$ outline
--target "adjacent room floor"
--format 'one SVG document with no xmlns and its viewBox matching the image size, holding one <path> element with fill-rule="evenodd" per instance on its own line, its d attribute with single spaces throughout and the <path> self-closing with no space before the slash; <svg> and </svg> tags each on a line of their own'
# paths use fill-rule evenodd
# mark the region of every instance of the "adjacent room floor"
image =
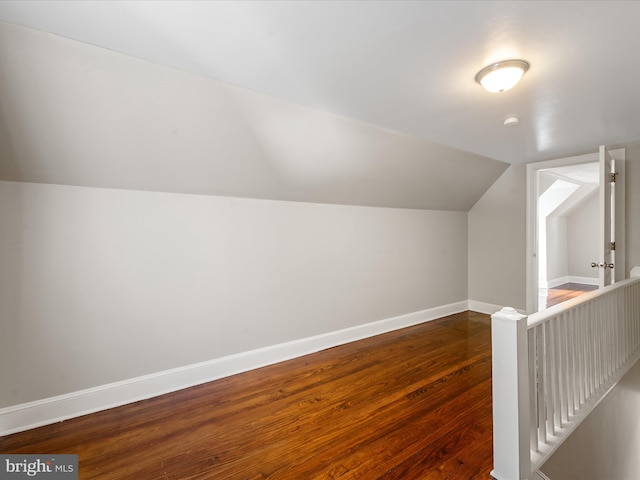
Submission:
<svg viewBox="0 0 640 480">
<path fill-rule="evenodd" d="M 575 283 L 567 283 L 556 287 L 548 289 L 547 303 L 547 307 L 549 307 L 581 295 L 589 291 L 597 290 L 598 286 Z"/>
<path fill-rule="evenodd" d="M 490 317 L 477 313 L 465 312 L 420 325 L 359 341 L 163 396 L 1 438 L 0 453 L 74 453 L 79 455 L 79 479 L 91 479 L 350 479 L 461 479 L 488 479 L 492 464 L 492 423 Z"/>
</svg>

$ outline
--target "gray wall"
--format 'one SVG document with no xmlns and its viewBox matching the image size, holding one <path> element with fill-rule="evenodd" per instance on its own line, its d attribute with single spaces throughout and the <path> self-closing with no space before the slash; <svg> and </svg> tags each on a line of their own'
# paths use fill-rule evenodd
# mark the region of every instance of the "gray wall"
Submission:
<svg viewBox="0 0 640 480">
<path fill-rule="evenodd" d="M 597 282 L 598 276 L 598 270 L 590 267 L 590 263 L 599 259 L 599 200 L 597 190 L 594 193 L 585 198 L 567 214 L 562 216 L 551 216 L 547 218 L 547 240 L 548 280 L 551 281 L 573 277 L 590 278 Z"/>
<path fill-rule="evenodd" d="M 523 164 L 510 166 L 473 207 L 469 213 L 469 299 L 481 302 L 524 309 L 526 305 L 526 293 L 524 283 L 526 274 L 525 251 L 526 221 L 525 217 L 526 205 L 525 187 L 526 179 L 526 168 Z"/>
<path fill-rule="evenodd" d="M 568 234 L 567 229 L 567 218 L 562 217 L 548 216 L 547 221 L 547 280 L 552 281 L 569 275 L 568 260 L 568 252 L 569 248 L 567 238 Z"/>
<path fill-rule="evenodd" d="M 633 266 L 640 266 L 640 141 L 622 146 L 626 146 L 626 182 L 625 186 L 626 192 L 626 216 L 627 220 L 626 225 L 626 256 L 627 274 Z"/>
<path fill-rule="evenodd" d="M 590 263 L 594 261 L 598 261 L 599 255 L 599 199 L 597 191 L 582 202 L 566 219 L 567 224 L 568 262 L 568 275 L 572 276 L 583 277 L 598 278 L 598 273 L 597 269 L 591 268 Z"/>
<path fill-rule="evenodd" d="M 332 205 L 11 182 L 0 182 L 0 316 L 0 365 L 12 367 L 0 369 L 0 408 L 264 347 L 466 300 L 467 296 L 467 213 Z"/>
</svg>

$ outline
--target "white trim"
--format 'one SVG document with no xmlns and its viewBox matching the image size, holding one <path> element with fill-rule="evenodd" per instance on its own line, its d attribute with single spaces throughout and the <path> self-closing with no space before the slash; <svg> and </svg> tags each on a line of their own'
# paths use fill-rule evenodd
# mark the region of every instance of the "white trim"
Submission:
<svg viewBox="0 0 640 480">
<path fill-rule="evenodd" d="M 567 283 L 576 283 L 590 285 L 598 286 L 599 284 L 599 279 L 596 277 L 589 277 L 573 276 L 569 276 L 568 278 L 569 282 Z"/>
<path fill-rule="evenodd" d="M 412 313 L 280 344 L 231 355 L 199 363 L 129 379 L 79 391 L 0 409 L 0 436 L 14 433 L 157 396 L 312 353 L 339 345 L 422 323 L 465 311 L 469 309 L 469 302 L 465 300 Z"/>
<path fill-rule="evenodd" d="M 540 288 L 554 288 L 560 285 L 567 283 L 571 282 L 570 281 L 568 276 L 558 278 L 549 280 L 546 282 L 541 281 L 540 283 L 546 283 L 546 286 L 540 286 Z"/>
<path fill-rule="evenodd" d="M 564 276 L 556 279 L 549 280 L 546 287 L 540 286 L 540 288 L 554 288 L 561 285 L 568 283 L 576 283 L 588 285 L 592 285 L 599 286 L 599 279 L 596 277 L 569 276 Z M 540 282 L 541 284 L 544 282 Z"/>
<path fill-rule="evenodd" d="M 492 315 L 498 311 L 500 311 L 503 307 L 499 305 L 482 302 L 473 300 L 469 300 L 469 307 L 468 309 L 472 311 L 489 315 Z"/>
</svg>

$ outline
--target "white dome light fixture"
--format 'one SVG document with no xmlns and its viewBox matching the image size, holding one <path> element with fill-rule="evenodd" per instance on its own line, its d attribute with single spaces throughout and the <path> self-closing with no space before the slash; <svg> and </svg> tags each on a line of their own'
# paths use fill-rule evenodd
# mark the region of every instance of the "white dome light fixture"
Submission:
<svg viewBox="0 0 640 480">
<path fill-rule="evenodd" d="M 505 119 L 503 123 L 504 126 L 515 126 L 519 125 L 520 121 L 519 117 L 515 116 L 510 116 L 506 118 Z"/>
<path fill-rule="evenodd" d="M 507 60 L 494 63 L 480 70 L 475 77 L 476 82 L 480 84 L 488 91 L 494 93 L 500 93 L 508 90 L 515 86 L 520 80 L 524 74 L 530 67 L 529 63 L 523 60 Z"/>
</svg>

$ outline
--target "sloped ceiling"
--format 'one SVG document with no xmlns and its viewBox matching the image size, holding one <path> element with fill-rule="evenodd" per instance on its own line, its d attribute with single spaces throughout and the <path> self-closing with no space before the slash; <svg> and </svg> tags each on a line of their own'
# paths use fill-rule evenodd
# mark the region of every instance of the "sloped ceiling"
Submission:
<svg viewBox="0 0 640 480">
<path fill-rule="evenodd" d="M 592 151 L 599 144 L 617 144 L 638 139 L 640 128 L 640 66 L 626 55 L 640 47 L 637 20 L 640 16 L 640 2 L 171 2 L 114 2 L 0 1 L 0 136 L 0 179 L 395 207 L 468 210 L 509 164 Z M 485 93 L 472 78 L 487 63 L 513 57 L 526 59 L 533 65 L 519 86 L 501 95 Z M 519 127 L 503 127 L 503 118 L 516 114 L 522 119 Z"/>
<path fill-rule="evenodd" d="M 572 214 L 574 211 L 599 192 L 599 187 L 600 167 L 598 162 L 579 165 L 572 165 L 561 167 L 556 167 L 546 170 L 540 171 L 540 181 L 542 185 L 550 185 L 559 180 L 576 185 L 577 189 L 556 208 L 548 215 L 552 217 L 566 217 Z"/>
</svg>

